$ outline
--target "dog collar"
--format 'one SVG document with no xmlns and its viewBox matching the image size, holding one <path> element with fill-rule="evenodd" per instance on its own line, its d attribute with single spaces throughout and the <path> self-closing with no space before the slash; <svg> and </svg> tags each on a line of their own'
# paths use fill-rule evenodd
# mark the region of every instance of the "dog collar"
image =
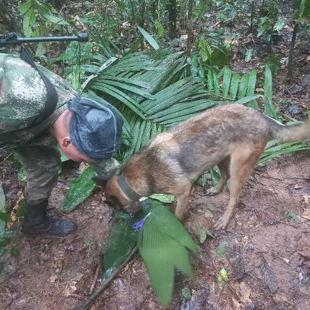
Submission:
<svg viewBox="0 0 310 310">
<path fill-rule="evenodd" d="M 126 180 L 124 175 L 122 174 L 117 178 L 117 182 L 120 187 L 125 194 L 132 200 L 134 201 L 138 201 L 142 196 L 135 192 L 130 186 Z"/>
</svg>

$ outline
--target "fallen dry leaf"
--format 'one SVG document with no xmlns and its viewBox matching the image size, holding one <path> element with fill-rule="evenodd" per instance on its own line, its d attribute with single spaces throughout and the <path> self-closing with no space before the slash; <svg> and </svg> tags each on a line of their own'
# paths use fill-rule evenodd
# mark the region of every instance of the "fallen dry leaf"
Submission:
<svg viewBox="0 0 310 310">
<path fill-rule="evenodd" d="M 209 210 L 207 209 L 204 214 L 205 217 L 208 218 L 213 218 L 213 213 Z"/>
<path fill-rule="evenodd" d="M 18 200 L 13 208 L 11 213 L 10 216 L 12 220 L 12 222 L 7 222 L 6 226 L 8 230 L 9 229 L 10 229 L 14 223 L 16 219 L 16 214 L 17 210 L 21 209 L 20 208 L 19 204 L 20 200 L 24 199 L 24 197 L 21 189 L 17 194 Z"/>
<path fill-rule="evenodd" d="M 252 300 L 250 298 L 251 290 L 249 286 L 248 286 L 243 282 L 241 282 L 236 292 L 237 292 L 238 296 L 240 297 L 240 301 L 245 304 L 252 303 Z"/>
<path fill-rule="evenodd" d="M 126 265 L 121 271 L 121 272 L 119 273 L 123 275 L 129 268 L 130 264 L 129 263 L 127 264 Z"/>
<path fill-rule="evenodd" d="M 275 297 L 274 295 L 273 300 L 277 303 L 287 303 L 291 305 L 292 305 L 292 304 L 287 297 L 288 296 L 286 296 L 283 294 L 275 294 Z"/>
<path fill-rule="evenodd" d="M 79 166 L 79 172 L 82 174 L 89 166 L 89 164 L 82 162 L 81 162 Z"/>
<path fill-rule="evenodd" d="M 272 269 L 268 264 L 264 258 L 262 256 L 261 261 L 260 268 L 262 279 L 265 285 L 269 288 L 272 293 L 274 293 L 277 291 L 278 287 L 278 280 L 275 274 Z"/>
<path fill-rule="evenodd" d="M 306 219 L 309 220 L 310 220 L 310 209 L 306 209 L 301 216 L 301 217 Z"/>
<path fill-rule="evenodd" d="M 66 285 L 66 286 L 64 290 L 64 295 L 67 297 L 74 293 L 77 289 L 75 285 L 76 285 L 77 281 L 69 281 Z"/>
<path fill-rule="evenodd" d="M 233 305 L 234 305 L 234 309 L 240 310 L 238 309 L 244 309 L 243 305 L 237 301 L 234 297 L 232 297 Z"/>
<path fill-rule="evenodd" d="M 310 196 L 306 194 L 302 194 L 303 198 L 304 198 L 304 202 L 307 204 L 309 204 L 310 198 Z"/>
<path fill-rule="evenodd" d="M 53 275 L 49 278 L 52 283 L 56 283 L 54 282 L 58 279 L 57 275 Z"/>
</svg>

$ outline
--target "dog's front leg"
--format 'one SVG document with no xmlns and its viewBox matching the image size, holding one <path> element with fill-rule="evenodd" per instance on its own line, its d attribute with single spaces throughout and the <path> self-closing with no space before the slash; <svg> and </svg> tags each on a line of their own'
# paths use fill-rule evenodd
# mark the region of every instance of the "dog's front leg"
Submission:
<svg viewBox="0 0 310 310">
<path fill-rule="evenodd" d="M 186 212 L 188 208 L 189 197 L 190 195 L 191 187 L 187 188 L 185 188 L 181 194 L 176 195 L 177 203 L 176 209 L 175 212 L 175 216 L 181 221 L 182 221 Z"/>
</svg>

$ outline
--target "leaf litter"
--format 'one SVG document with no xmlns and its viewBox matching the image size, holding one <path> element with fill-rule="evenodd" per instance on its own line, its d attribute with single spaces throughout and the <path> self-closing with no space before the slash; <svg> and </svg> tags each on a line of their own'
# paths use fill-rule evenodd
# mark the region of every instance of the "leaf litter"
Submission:
<svg viewBox="0 0 310 310">
<path fill-rule="evenodd" d="M 265 285 L 269 288 L 272 293 L 274 293 L 277 291 L 278 287 L 278 280 L 274 272 L 263 257 L 262 256 L 261 261 L 260 268 L 262 279 Z"/>
</svg>

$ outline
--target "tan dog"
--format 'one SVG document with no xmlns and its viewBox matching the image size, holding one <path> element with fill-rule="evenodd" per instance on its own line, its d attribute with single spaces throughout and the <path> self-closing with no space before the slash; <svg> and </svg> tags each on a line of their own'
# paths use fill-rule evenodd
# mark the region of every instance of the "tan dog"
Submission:
<svg viewBox="0 0 310 310">
<path fill-rule="evenodd" d="M 231 104 L 210 109 L 177 125 L 168 131 L 158 135 L 151 140 L 125 164 L 123 174 L 119 176 L 114 176 L 106 185 L 105 194 L 107 202 L 111 206 L 118 209 L 122 209 L 130 213 L 138 211 L 140 207 L 139 198 L 142 196 L 146 197 L 154 193 L 162 193 L 175 195 L 177 200 L 175 214 L 181 221 L 186 211 L 192 186 L 191 180 L 198 177 L 211 168 L 218 164 L 221 175 L 219 183 L 207 191 L 206 195 L 214 195 L 220 192 L 228 179 L 231 178 L 230 198 L 227 210 L 215 225 L 215 229 L 225 228 L 231 219 L 241 191 L 245 183 L 263 152 L 267 142 L 274 139 L 284 142 L 300 141 L 310 137 L 310 120 L 290 126 L 285 126 L 265 116 L 256 110 L 237 104 Z M 105 181 L 96 176 L 95 183 L 105 187 Z"/>
</svg>

